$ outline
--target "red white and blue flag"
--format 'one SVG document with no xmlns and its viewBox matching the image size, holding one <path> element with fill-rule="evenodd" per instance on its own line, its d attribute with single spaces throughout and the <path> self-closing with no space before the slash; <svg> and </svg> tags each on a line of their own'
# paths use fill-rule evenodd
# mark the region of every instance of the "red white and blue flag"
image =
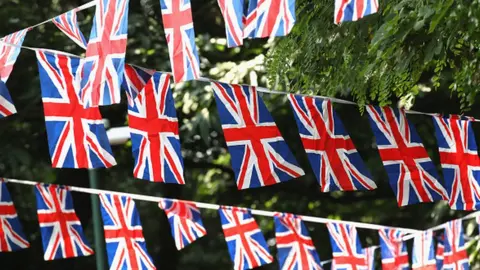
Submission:
<svg viewBox="0 0 480 270">
<path fill-rule="evenodd" d="M 38 50 L 37 55 L 40 77 L 43 104 L 49 148 L 53 167 L 58 168 L 93 168 L 110 167 L 116 164 L 106 133 L 100 112 L 98 108 L 91 108 L 85 109 L 80 103 L 79 97 L 76 95 L 74 79 L 78 69 L 80 59 L 73 56 Z"/>
<path fill-rule="evenodd" d="M 375 247 L 369 247 L 364 249 L 364 251 L 366 259 L 367 269 L 370 270 L 375 270 L 375 250 L 378 248 L 374 246 Z M 384 270 L 383 267 L 382 270 Z"/>
<path fill-rule="evenodd" d="M 438 181 L 438 175 L 435 167 L 423 145 L 413 125 L 409 123 L 403 110 L 395 109 L 389 107 L 367 106 L 367 110 L 380 155 L 389 178 L 390 185 L 396 195 L 397 199 L 398 205 L 401 206 L 425 202 L 431 202 L 439 200 L 449 200 L 444 186 Z"/>
<path fill-rule="evenodd" d="M 43 184 L 37 184 L 35 190 L 37 205 L 37 212 L 40 228 L 44 252 L 44 259 L 48 261 L 57 259 L 68 258 L 92 255 L 94 252 L 90 247 L 83 232 L 82 226 L 77 216 L 73 207 L 73 201 L 70 192 L 67 187 Z"/>
<path fill-rule="evenodd" d="M 79 28 L 77 17 L 77 10 L 71 10 L 59 16 L 55 17 L 52 21 L 61 31 L 79 46 L 85 49 L 87 48 L 87 42 L 83 34 Z"/>
<path fill-rule="evenodd" d="M 171 232 L 176 244 L 177 249 L 180 250 L 202 237 L 206 235 L 206 230 L 204 227 L 199 209 L 194 203 L 183 201 L 176 201 L 164 199 L 159 202 L 159 207 L 165 211 L 171 227 Z"/>
<path fill-rule="evenodd" d="M 407 248 L 406 243 L 401 240 L 405 233 L 397 229 L 392 229 L 388 228 L 379 230 L 382 265 L 383 270 L 409 270 L 409 260 Z"/>
<path fill-rule="evenodd" d="M 295 0 L 257 0 L 256 22 L 255 35 L 256 38 L 261 38 L 275 36 L 285 36 L 290 33 L 296 21 L 295 8 Z"/>
<path fill-rule="evenodd" d="M 146 69 L 132 65 L 126 64 L 125 67 L 124 78 L 122 84 L 122 89 L 126 92 L 128 103 L 131 107 L 135 106 L 134 102 L 137 97 L 141 91 L 145 88 L 145 86 L 152 76 L 155 71 Z"/>
<path fill-rule="evenodd" d="M 170 89 L 170 75 L 166 73 L 155 72 L 142 90 L 134 100 L 129 102 L 134 105 L 128 107 L 128 116 L 132 145 L 132 150 L 135 161 L 134 172 L 135 177 L 151 181 L 158 182 L 181 184 L 185 183 L 183 172 L 183 162 L 179 137 L 178 121 L 174 105 L 174 101 L 172 93 Z"/>
<path fill-rule="evenodd" d="M 303 96 L 290 94 L 288 97 L 294 113 L 295 118 L 304 148 L 306 150 L 310 164 L 323 192 L 327 192 L 339 190 L 345 191 L 362 190 L 372 190 L 377 187 L 375 183 L 372 179 L 352 141 L 339 118 L 333 108 L 331 101 Z"/>
<path fill-rule="evenodd" d="M 147 252 L 146 245 L 140 220 L 134 201 L 129 197 L 122 196 L 111 194 L 100 194 L 101 207 L 104 229 L 106 247 L 110 269 L 156 269 L 151 258 Z"/>
<path fill-rule="evenodd" d="M 437 270 L 442 270 L 443 266 L 444 258 L 444 248 L 445 250 L 444 241 L 444 234 L 442 234 L 441 237 L 437 238 L 437 246 L 435 255 Z"/>
<path fill-rule="evenodd" d="M 329 231 L 333 255 L 332 270 L 368 270 L 366 256 L 364 250 L 361 246 L 360 240 L 359 240 L 356 228 L 349 224 L 339 223 L 328 223 L 327 227 Z"/>
<path fill-rule="evenodd" d="M 253 38 L 255 37 L 255 33 L 257 22 L 257 0 L 249 0 L 248 3 L 248 7 L 245 11 L 243 18 L 243 38 Z"/>
<path fill-rule="evenodd" d="M 279 213 L 274 216 L 276 242 L 278 253 L 277 255 L 281 270 L 293 270 L 297 269 L 308 270 L 322 270 L 320 259 L 318 254 L 309 235 L 307 228 L 299 217 L 292 214 Z"/>
<path fill-rule="evenodd" d="M 243 23 L 244 5 L 244 0 L 218 0 L 218 4 L 225 22 L 226 35 L 227 39 L 227 47 L 237 47 L 243 45 L 243 31 L 244 27 Z"/>
<path fill-rule="evenodd" d="M 339 24 L 343 22 L 350 21 L 356 21 L 368 15 L 373 14 L 377 12 L 379 7 L 378 0 L 335 0 L 335 11 L 334 20 L 335 24 Z"/>
<path fill-rule="evenodd" d="M 470 119 L 464 118 L 457 115 L 445 116 L 433 116 L 440 156 L 441 163 L 447 191 L 449 195 L 449 204 L 452 209 L 463 210 L 478 210 L 480 207 L 480 159 L 477 152 L 477 146 Z"/>
<path fill-rule="evenodd" d="M 463 228 L 461 219 L 457 219 L 446 223 L 445 231 L 444 248 L 444 254 L 443 269 L 448 270 L 465 270 L 470 269 L 468 256 L 466 244 L 464 239 Z"/>
<path fill-rule="evenodd" d="M 232 160 L 232 165 L 236 178 L 238 189 L 244 189 L 272 185 L 302 176 L 304 172 L 298 165 L 294 157 L 283 138 L 274 121 L 254 86 L 247 86 L 213 82 L 212 84 L 225 138 Z"/>
<path fill-rule="evenodd" d="M 115 104 L 120 102 L 120 93 L 124 70 L 127 41 L 128 23 L 128 6 L 129 0 L 99 0 L 97 4 L 91 32 L 86 52 L 86 58 L 82 60 L 79 76 L 80 80 L 80 87 L 79 92 L 84 108 Z"/>
<path fill-rule="evenodd" d="M 412 260 L 412 269 L 417 270 L 436 270 L 436 262 L 434 252 L 434 244 L 432 231 L 424 231 L 414 238 L 413 248 L 412 253 L 413 251 Z"/>
<path fill-rule="evenodd" d="M 6 36 L 0 39 L 0 118 L 2 118 L 17 113 L 11 97 L 9 93 L 7 88 L 6 83 L 13 69 L 14 65 L 21 50 L 20 46 L 22 45 L 26 34 L 29 29 L 25 29 Z M 10 46 L 15 45 L 17 46 Z"/>
<path fill-rule="evenodd" d="M 274 262 L 273 261 L 273 257 L 270 255 L 266 241 L 256 222 L 249 211 L 250 210 L 227 207 L 223 207 L 219 210 L 222 227 L 227 244 L 231 259 L 234 263 L 234 270 L 243 270 L 250 269 Z"/>
<path fill-rule="evenodd" d="M 10 252 L 28 248 L 30 245 L 24 234 L 21 224 L 18 218 L 17 213 L 9 192 L 5 183 L 1 178 L 0 180 L 0 252 Z"/>
<path fill-rule="evenodd" d="M 192 18 L 191 5 L 190 0 L 160 0 L 162 16 L 169 52 L 172 69 L 175 83 L 179 82 L 198 79 L 200 76 L 200 67 L 198 54 L 195 42 L 195 33 Z"/>
</svg>

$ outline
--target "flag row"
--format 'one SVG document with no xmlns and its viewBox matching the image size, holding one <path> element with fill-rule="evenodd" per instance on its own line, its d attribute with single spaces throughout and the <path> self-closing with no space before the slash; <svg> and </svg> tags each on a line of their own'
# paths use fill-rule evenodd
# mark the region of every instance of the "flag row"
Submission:
<svg viewBox="0 0 480 270">
<path fill-rule="evenodd" d="M 35 189 L 37 213 L 44 253 L 45 261 L 91 255 L 94 253 L 83 232 L 82 225 L 75 212 L 69 187 L 44 184 L 36 184 Z M 147 249 L 140 218 L 132 198 L 116 194 L 100 193 L 101 209 L 106 247 L 110 269 L 156 269 Z M 238 270 L 249 269 L 272 263 L 274 259 L 271 254 L 266 240 L 249 209 L 233 207 L 221 206 L 219 212 L 222 228 L 234 269 Z M 419 232 L 415 235 L 411 259 L 413 269 L 469 269 L 468 259 L 461 220 L 454 220 L 445 224 L 445 230 L 435 239 L 432 231 Z M 280 269 L 322 269 L 322 263 L 307 229 L 300 216 L 287 213 L 276 213 L 274 217 L 277 258 Z M 333 222 L 327 223 L 332 251 L 332 269 L 375 269 L 375 251 L 379 246 L 362 248 L 356 228 L 346 222 Z M 194 202 L 161 199 L 158 206 L 166 213 L 177 249 L 181 250 L 207 234 L 202 221 L 200 211 Z M 29 248 L 29 243 L 24 233 L 5 183 L 1 181 L 0 189 L 0 252 L 9 252 Z M 406 234 L 399 229 L 393 228 L 379 229 L 379 237 L 382 269 L 410 269 L 410 263 L 406 244 L 402 239 Z"/>
</svg>

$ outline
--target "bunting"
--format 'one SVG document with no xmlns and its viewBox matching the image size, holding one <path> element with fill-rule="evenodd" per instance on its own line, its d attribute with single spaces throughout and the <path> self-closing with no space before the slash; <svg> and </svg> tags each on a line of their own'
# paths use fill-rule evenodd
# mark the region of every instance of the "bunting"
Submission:
<svg viewBox="0 0 480 270">
<path fill-rule="evenodd" d="M 79 27 L 77 18 L 77 14 L 76 10 L 71 10 L 59 16 L 55 17 L 52 21 L 62 32 L 78 45 L 82 48 L 87 49 L 87 43 L 85 38 Z"/>
<path fill-rule="evenodd" d="M 306 150 L 310 164 L 323 192 L 327 192 L 339 190 L 345 191 L 364 190 L 372 190 L 376 188 L 375 182 L 373 181 L 353 143 L 346 131 L 340 119 L 334 110 L 331 101 L 304 96 L 290 94 L 288 97 L 294 114 L 304 148 Z"/>
<path fill-rule="evenodd" d="M 274 217 L 276 242 L 278 251 L 278 260 L 280 265 L 280 269 L 285 270 L 292 270 L 296 269 L 309 270 L 321 270 L 322 268 L 319 256 L 310 237 L 307 229 L 302 220 L 298 217 L 292 214 L 285 214 L 277 213 Z"/>
<path fill-rule="evenodd" d="M 225 22 L 226 35 L 227 39 L 227 47 L 237 47 L 243 45 L 243 20 L 244 0 L 218 0 L 218 4 Z"/>
<path fill-rule="evenodd" d="M 244 189 L 272 185 L 305 175 L 303 171 L 298 165 L 261 98 L 258 94 L 255 87 L 213 82 L 212 84 L 225 138 L 231 157 L 232 167 L 234 171 L 239 189 Z"/>
<path fill-rule="evenodd" d="M 248 7 L 245 11 L 243 18 L 243 38 L 253 38 L 255 37 L 255 33 L 257 22 L 257 5 L 258 0 L 248 0 Z"/>
<path fill-rule="evenodd" d="M 125 67 L 124 78 L 122 84 L 122 89 L 126 92 L 127 98 L 128 103 L 131 108 L 135 106 L 134 102 L 139 94 L 143 89 L 154 73 L 155 71 L 142 68 L 132 65 L 126 64 Z"/>
<path fill-rule="evenodd" d="M 352 21 L 356 21 L 366 16 L 373 14 L 377 12 L 379 7 L 378 0 L 335 0 L 335 13 L 334 20 L 335 24 L 339 24 L 343 22 Z"/>
<path fill-rule="evenodd" d="M 14 114 L 17 112 L 12 99 L 8 91 L 6 84 L 2 81 L 0 79 L 0 118 L 6 117 Z"/>
<path fill-rule="evenodd" d="M 289 34 L 294 25 L 296 20 L 295 9 L 295 0 L 257 0 L 256 22 L 255 35 L 256 38 L 260 38 L 276 36 L 285 36 Z"/>
<path fill-rule="evenodd" d="M 10 252 L 28 248 L 30 245 L 24 234 L 22 227 L 17 215 L 17 212 L 6 185 L 0 177 L 0 252 Z"/>
<path fill-rule="evenodd" d="M 448 270 L 463 270 L 470 269 L 464 236 L 463 231 L 462 220 L 458 219 L 446 223 L 445 233 L 444 250 L 444 254 L 443 269 Z"/>
<path fill-rule="evenodd" d="M 367 110 L 380 155 L 389 178 L 390 185 L 396 195 L 398 204 L 400 206 L 425 202 L 431 202 L 439 200 L 449 200 L 444 188 L 438 180 L 438 176 L 435 166 L 428 155 L 413 125 L 409 123 L 403 110 L 395 109 L 389 107 L 367 106 Z"/>
<path fill-rule="evenodd" d="M 367 270 L 375 270 L 375 249 L 376 251 L 377 247 L 367 247 L 369 248 L 365 248 L 364 251 L 366 259 Z"/>
<path fill-rule="evenodd" d="M 383 229 L 379 230 L 379 234 L 382 262 L 382 270 L 409 270 L 409 260 L 406 243 L 401 241 L 401 240 L 404 235 L 400 230 L 392 228 L 393 229 Z"/>
<path fill-rule="evenodd" d="M 330 234 L 330 239 L 333 255 L 332 270 L 357 269 L 367 269 L 367 263 L 365 254 L 358 237 L 356 228 L 349 224 L 337 223 L 328 223 L 327 227 Z"/>
<path fill-rule="evenodd" d="M 432 231 L 428 230 L 423 232 L 414 238 L 413 248 L 412 253 L 413 251 L 412 259 L 413 257 L 412 268 L 414 270 L 436 270 L 436 261 L 434 255 L 434 247 L 433 236 Z"/>
<path fill-rule="evenodd" d="M 180 250 L 207 234 L 203 224 L 199 210 L 195 204 L 189 202 L 181 201 L 161 200 L 159 203 L 159 207 L 165 211 L 171 227 L 171 232 L 176 244 L 177 249 Z"/>
<path fill-rule="evenodd" d="M 67 187 L 46 184 L 42 185 L 38 184 L 35 189 L 37 208 L 37 213 L 39 221 L 45 260 L 51 260 L 84 256 L 88 256 L 94 253 L 86 239 L 80 221 L 77 216 L 73 207 L 73 201 L 70 192 Z"/>
<path fill-rule="evenodd" d="M 443 269 L 444 255 L 444 247 L 445 249 L 444 242 L 444 234 L 442 234 L 441 237 L 437 238 L 437 246 L 435 255 L 437 270 L 441 270 Z"/>
</svg>

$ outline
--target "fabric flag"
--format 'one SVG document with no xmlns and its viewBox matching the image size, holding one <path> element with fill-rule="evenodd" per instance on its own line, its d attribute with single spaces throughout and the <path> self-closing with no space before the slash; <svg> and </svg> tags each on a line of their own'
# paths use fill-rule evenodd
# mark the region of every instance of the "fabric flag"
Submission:
<svg viewBox="0 0 480 270">
<path fill-rule="evenodd" d="M 292 270 L 296 269 L 309 270 L 322 270 L 320 259 L 318 254 L 309 235 L 307 228 L 303 223 L 302 219 L 292 214 L 281 213 L 277 213 L 274 217 L 276 242 L 278 251 L 278 260 L 280 265 L 280 269 L 285 270 Z"/>
<path fill-rule="evenodd" d="M 125 66 L 124 78 L 122 84 L 122 89 L 126 92 L 128 103 L 131 107 L 135 106 L 134 102 L 137 97 L 141 91 L 145 88 L 145 86 L 152 76 L 155 71 L 146 69 L 131 65 L 127 64 Z"/>
<path fill-rule="evenodd" d="M 79 74 L 80 84 L 79 94 L 84 108 L 115 104 L 120 102 L 120 88 L 123 78 L 127 42 L 128 22 L 128 6 L 129 0 L 102 0 L 97 3 L 93 24 L 86 52 L 86 58 L 82 60 Z"/>
<path fill-rule="evenodd" d="M 200 67 L 198 54 L 195 42 L 195 35 L 192 17 L 190 0 L 160 0 L 162 16 L 170 58 L 175 83 L 185 81 L 194 80 L 200 78 Z"/>
<path fill-rule="evenodd" d="M 464 239 L 462 220 L 458 219 L 446 223 L 445 233 L 444 250 L 444 254 L 443 269 L 448 270 L 463 270 L 470 269 L 467 251 L 466 248 L 467 248 Z"/>
<path fill-rule="evenodd" d="M 243 18 L 243 38 L 253 38 L 255 37 L 255 33 L 257 22 L 257 0 L 248 0 L 248 8 L 245 12 Z"/>
<path fill-rule="evenodd" d="M 206 231 L 204 227 L 198 207 L 194 203 L 183 201 L 175 201 L 164 199 L 159 202 L 159 207 L 164 210 L 167 215 L 171 228 L 171 232 L 176 244 L 177 249 L 180 250 L 202 237 L 206 235 Z"/>
<path fill-rule="evenodd" d="M 367 269 L 370 270 L 375 270 L 375 251 L 377 247 L 367 247 L 369 248 L 365 248 L 364 251 L 366 258 Z"/>
<path fill-rule="evenodd" d="M 364 17 L 378 12 L 378 6 L 379 8 L 378 0 L 335 0 L 335 8 L 334 23 L 338 25 L 343 22 L 352 21 L 356 21 Z"/>
<path fill-rule="evenodd" d="M 145 86 L 142 92 L 131 103 L 134 105 L 128 107 L 128 116 L 132 145 L 132 150 L 135 161 L 134 172 L 135 177 L 151 181 L 158 182 L 181 184 L 185 184 L 183 172 L 183 162 L 179 137 L 178 120 L 176 114 L 172 92 L 170 90 L 170 75 L 166 73 L 161 73 L 157 72 L 151 78 Z"/>
<path fill-rule="evenodd" d="M 130 197 L 121 196 L 112 194 L 100 194 L 101 208 L 107 252 L 110 269 L 156 269 L 152 262 L 151 258 L 147 252 L 145 241 L 139 215 L 134 202 Z"/>
<path fill-rule="evenodd" d="M 439 240 L 438 238 L 436 253 L 435 258 L 436 258 L 436 262 L 437 270 L 441 270 L 443 269 L 444 255 L 444 247 L 445 249 L 444 242 L 444 235 L 443 233 Z"/>
<path fill-rule="evenodd" d="M 432 231 L 424 231 L 414 238 L 413 247 L 413 253 L 412 258 L 413 256 L 412 269 L 415 270 L 436 270 L 436 261 L 434 255 L 434 247 L 433 236 Z"/>
<path fill-rule="evenodd" d="M 373 181 L 353 143 L 336 113 L 333 108 L 331 101 L 304 96 L 290 94 L 288 97 L 293 110 L 303 145 L 315 175 L 321 187 L 322 192 L 327 192 L 339 190 L 345 191 L 364 190 L 371 190 L 376 188 L 375 182 Z"/>
<path fill-rule="evenodd" d="M 452 209 L 463 210 L 478 210 L 480 207 L 480 159 L 477 153 L 477 147 L 470 119 L 464 118 L 457 115 L 445 116 L 433 116 L 442 167 L 446 186 L 449 196 L 449 204 Z"/>
<path fill-rule="evenodd" d="M 76 87 L 74 80 L 80 62 L 79 58 L 58 53 L 36 50 L 39 69 L 43 104 L 49 148 L 53 168 L 106 168 L 116 165 L 106 133 L 100 112 L 98 108 L 83 108 L 75 91 Z"/>
<path fill-rule="evenodd" d="M 275 36 L 285 36 L 290 33 L 296 21 L 295 8 L 295 0 L 258 0 L 257 3 L 256 19 L 255 38 L 261 38 Z"/>
<path fill-rule="evenodd" d="M 84 256 L 88 256 L 94 253 L 84 235 L 81 223 L 77 216 L 73 207 L 73 201 L 70 192 L 67 187 L 44 184 L 37 184 L 35 190 L 37 206 L 37 212 L 40 228 L 44 252 L 44 258 L 46 261 L 58 259 Z"/>
<path fill-rule="evenodd" d="M 396 195 L 399 207 L 412 204 L 448 199 L 445 189 L 439 181 L 435 166 L 428 155 L 413 125 L 409 123 L 403 110 L 395 109 L 389 107 L 367 106 L 367 110 L 380 155 L 389 178 L 390 185 Z"/>
<path fill-rule="evenodd" d="M 221 207 L 219 210 L 222 227 L 227 244 L 231 259 L 234 263 L 234 270 L 241 270 L 250 269 L 274 262 L 273 261 L 273 257 L 270 255 L 266 241 L 256 222 L 249 211 L 250 210 L 231 207 Z"/>
<path fill-rule="evenodd" d="M 212 82 L 212 84 L 225 138 L 232 160 L 232 165 L 236 178 L 238 189 L 244 189 L 276 184 L 304 175 L 303 171 L 298 164 L 281 135 L 273 119 L 254 86 L 245 86 L 216 82 Z"/>
<path fill-rule="evenodd" d="M 227 39 L 227 47 L 237 47 L 243 45 L 243 20 L 244 0 L 218 0 L 218 4 L 225 22 L 226 35 Z"/>
<path fill-rule="evenodd" d="M 17 213 L 9 192 L 5 183 L 1 178 L 0 180 L 0 252 L 9 252 L 16 251 L 22 249 L 28 248 L 30 245 L 23 232 L 21 224 L 18 218 Z"/>
<path fill-rule="evenodd" d="M 52 21 L 61 31 L 79 46 L 85 49 L 87 48 L 87 43 L 85 38 L 83 34 L 79 28 L 77 17 L 77 10 L 71 10 L 59 16 L 55 17 Z"/>
<path fill-rule="evenodd" d="M 17 113 L 11 97 L 6 86 L 6 83 L 13 69 L 14 65 L 21 50 L 20 46 L 22 46 L 24 39 L 28 29 L 25 29 L 6 36 L 0 39 L 0 118 L 2 118 Z M 15 45 L 19 47 L 17 47 L 10 45 Z"/>
<path fill-rule="evenodd" d="M 333 253 L 332 270 L 359 269 L 367 269 L 367 263 L 365 254 L 358 237 L 356 228 L 349 224 L 337 223 L 328 223 L 327 225 L 330 235 L 330 239 Z"/>
<path fill-rule="evenodd" d="M 382 260 L 382 270 L 409 270 L 409 260 L 407 248 L 406 243 L 401 240 L 405 233 L 397 229 L 392 229 L 388 228 L 379 230 L 381 254 Z"/>
</svg>

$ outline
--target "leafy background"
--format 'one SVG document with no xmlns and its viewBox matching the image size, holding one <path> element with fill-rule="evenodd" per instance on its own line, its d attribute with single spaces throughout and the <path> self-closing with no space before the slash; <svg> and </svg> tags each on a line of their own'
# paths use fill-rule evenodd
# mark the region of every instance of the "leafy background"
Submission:
<svg viewBox="0 0 480 270">
<path fill-rule="evenodd" d="M 297 0 L 297 23 L 289 37 L 270 40 L 247 40 L 241 48 L 227 49 L 224 25 L 216 0 L 192 0 L 197 45 L 201 59 L 201 68 L 204 75 L 222 81 L 265 86 L 273 89 L 346 98 L 362 104 L 370 103 L 404 107 L 422 111 L 445 113 L 464 113 L 479 117 L 476 94 L 479 82 L 479 29 L 480 8 L 478 0 L 415 1 L 405 0 L 380 1 L 380 12 L 355 23 L 333 24 L 333 0 Z M 376 191 L 321 193 L 302 149 L 291 110 L 283 95 L 262 95 L 288 144 L 306 172 L 306 176 L 270 187 L 241 191 L 237 190 L 218 116 L 209 85 L 202 82 L 190 82 L 176 85 L 174 89 L 185 168 L 186 186 L 160 184 L 134 179 L 130 144 L 113 147 L 118 166 L 101 172 L 101 187 L 105 189 L 316 216 L 424 229 L 464 215 L 462 211 L 453 211 L 443 202 L 398 208 L 382 165 L 362 106 L 334 105 L 378 185 Z M 8 84 L 19 114 L 0 120 L 0 174 L 6 177 L 78 186 L 88 186 L 87 170 L 52 169 L 48 152 L 36 61 L 33 52 L 23 49 Z M 201 211 L 208 235 L 181 252 L 176 251 L 165 214 L 153 203 L 137 201 L 149 252 L 159 269 L 232 269 L 217 213 L 209 210 Z M 130 0 L 127 62 L 164 71 L 170 71 L 168 55 L 158 0 Z M 29 249 L 13 253 L 0 253 L 1 269 L 95 269 L 95 256 L 44 262 L 32 187 L 8 184 L 22 223 L 32 245 Z M 0 2 L 0 36 L 14 32 L 81 5 L 84 1 L 62 0 L 11 0 Z M 49 23 L 32 30 L 27 35 L 24 45 L 56 49 L 81 55 L 82 50 Z M 409 115 L 409 119 L 415 124 L 435 164 L 440 164 L 431 120 L 428 116 Z M 90 196 L 73 192 L 75 207 L 89 240 L 93 244 Z M 306 223 L 322 260 L 332 258 L 329 240 L 325 225 Z M 102 115 L 109 120 L 111 127 L 126 126 L 126 103 L 102 108 Z M 255 217 L 269 243 L 271 253 L 275 255 L 273 222 L 271 218 Z M 81 27 L 87 37 L 91 26 L 93 8 L 79 13 Z M 363 246 L 378 244 L 378 236 L 375 231 L 359 230 Z M 478 268 L 477 243 L 471 240 L 469 249 L 474 270 Z M 467 221 L 467 234 L 473 236 L 478 233 L 476 224 Z M 261 269 L 279 269 L 276 262 Z M 479 126 L 474 124 L 476 134 L 480 134 Z"/>
</svg>

